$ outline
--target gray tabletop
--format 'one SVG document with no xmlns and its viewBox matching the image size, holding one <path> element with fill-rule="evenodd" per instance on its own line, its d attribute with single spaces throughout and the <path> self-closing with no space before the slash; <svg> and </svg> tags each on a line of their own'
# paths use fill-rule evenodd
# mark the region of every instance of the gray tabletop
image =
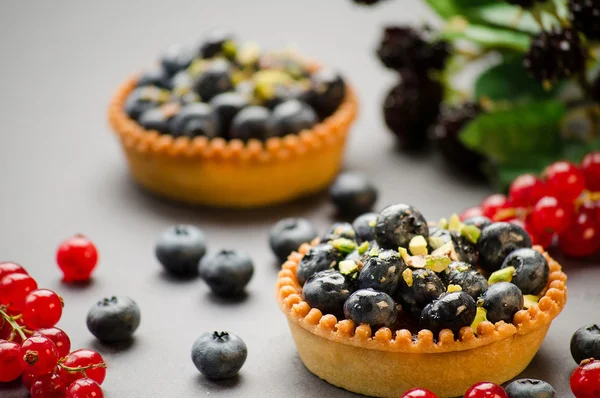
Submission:
<svg viewBox="0 0 600 398">
<path fill-rule="evenodd" d="M 191 42 L 212 26 L 229 27 L 241 37 L 255 40 L 270 49 L 293 45 L 303 53 L 339 68 L 359 92 L 362 110 L 350 138 L 345 167 L 367 173 L 381 190 L 378 208 L 397 202 L 413 203 L 432 221 L 480 201 L 490 189 L 469 183 L 450 173 L 434 154 L 407 156 L 398 151 L 382 122 L 379 104 L 395 77 L 381 68 L 372 52 L 385 22 L 419 22 L 435 19 L 419 0 L 397 0 L 373 9 L 354 7 L 349 0 L 255 1 L 230 0 L 128 1 L 85 2 L 72 0 L 47 2 L 35 1 L 4 2 L 0 7 L 0 113 L 2 145 L 0 160 L 0 185 L 2 189 L 0 258 L 23 263 L 42 286 L 57 290 L 67 302 L 60 326 L 70 334 L 74 348 L 90 347 L 101 351 L 110 367 L 103 387 L 107 397 L 195 397 L 205 395 L 248 397 L 311 396 L 345 397 L 354 395 L 331 386 L 309 373 L 298 357 L 285 320 L 274 302 L 274 285 L 278 267 L 267 245 L 267 228 L 280 218 L 295 215 L 308 217 L 323 230 L 333 219 L 333 209 L 324 195 L 280 207 L 254 211 L 221 211 L 187 208 L 162 201 L 141 192 L 129 178 L 118 144 L 106 125 L 106 106 L 116 87 L 132 72 L 153 62 L 159 50 L 174 42 Z M 210 252 L 226 247 L 244 250 L 254 258 L 256 271 L 245 299 L 230 303 L 214 297 L 202 281 L 175 282 L 164 275 L 153 255 L 154 238 L 167 226 L 181 222 L 198 224 L 207 234 Z M 585 263 L 565 262 L 569 280 L 569 304 L 553 325 L 539 353 L 523 375 L 545 379 L 554 385 L 561 397 L 569 397 L 568 380 L 574 365 L 567 348 L 571 334 L 581 325 L 598 321 L 600 264 L 597 260 Z M 220 383 L 209 382 L 199 375 L 190 359 L 190 345 L 199 334 L 217 329 L 241 334 L 249 349 L 249 357 L 238 378 Z M 86 329 L 85 316 L 91 304 L 105 295 L 130 295 L 142 308 L 142 323 L 132 344 L 120 347 L 99 345 Z M 53 258 L 59 241 L 79 231 L 87 235 L 98 245 L 101 259 L 92 283 L 84 288 L 63 284 Z M 0 396 L 7 398 L 28 396 L 19 383 L 0 385 Z"/>
</svg>

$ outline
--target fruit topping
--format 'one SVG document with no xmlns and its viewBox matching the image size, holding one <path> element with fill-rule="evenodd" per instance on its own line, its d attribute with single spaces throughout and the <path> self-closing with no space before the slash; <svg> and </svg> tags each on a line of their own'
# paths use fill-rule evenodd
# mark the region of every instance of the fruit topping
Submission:
<svg viewBox="0 0 600 398">
<path fill-rule="evenodd" d="M 530 248 L 532 244 L 530 236 L 524 229 L 512 223 L 499 222 L 491 225 L 483 229 L 479 240 L 477 244 L 477 248 L 479 252 L 479 265 L 488 272 L 492 272 L 499 269 L 507 255 L 518 248 Z"/>
<path fill-rule="evenodd" d="M 367 213 L 371 210 L 377 199 L 377 189 L 367 177 L 361 174 L 352 172 L 343 172 L 338 176 L 329 189 L 330 198 L 340 215 L 354 217 L 359 214 Z M 362 226 L 370 235 L 368 240 L 373 240 L 372 233 L 373 227 L 367 224 Z"/>
<path fill-rule="evenodd" d="M 344 80 L 338 73 L 331 69 L 323 68 L 311 75 L 310 80 L 310 89 L 307 95 L 306 101 L 317 113 L 321 119 L 328 117 L 340 106 L 346 94 L 346 86 Z"/>
<path fill-rule="evenodd" d="M 112 343 L 126 341 L 130 339 L 140 323 L 140 310 L 136 302 L 130 298 L 125 296 L 114 296 L 102 299 L 92 306 L 87 315 L 87 326 L 90 332 L 98 339 L 103 342 Z"/>
<path fill-rule="evenodd" d="M 211 138 L 218 136 L 220 132 L 219 118 L 212 107 L 203 103 L 191 103 L 181 107 L 179 112 L 169 119 L 167 130 L 175 137 L 184 136 L 191 138 L 198 136 L 204 136 Z"/>
<path fill-rule="evenodd" d="M 499 282 L 490 285 L 488 289 L 484 292 L 478 305 L 481 305 L 487 312 L 487 317 L 490 322 L 495 323 L 501 321 L 508 323 L 512 323 L 513 318 L 517 311 L 523 309 L 524 300 L 521 290 L 514 284 L 507 282 Z"/>
<path fill-rule="evenodd" d="M 341 238 L 352 240 L 357 240 L 357 234 L 351 224 L 344 222 L 339 222 L 333 224 L 327 231 L 323 239 L 325 241 L 333 240 Z"/>
<path fill-rule="evenodd" d="M 164 71 L 169 75 L 173 75 L 182 70 L 187 68 L 193 60 L 194 55 L 192 51 L 188 48 L 184 46 L 180 45 L 171 45 L 165 50 L 160 58 L 161 65 Z"/>
<path fill-rule="evenodd" d="M 420 318 L 420 323 L 422 327 L 431 331 L 437 336 L 440 331 L 447 328 L 457 334 L 462 327 L 470 326 L 475 319 L 477 307 L 473 298 L 465 292 L 459 291 L 460 292 L 446 293 L 439 298 L 430 303 L 422 310 Z"/>
<path fill-rule="evenodd" d="M 549 266 L 544 256 L 537 251 L 529 248 L 518 249 L 510 253 L 503 262 L 502 268 L 513 267 L 514 269 L 512 276 L 511 282 L 517 286 L 525 295 L 538 295 L 543 291 L 547 284 L 550 271 Z"/>
<path fill-rule="evenodd" d="M 400 282 L 396 293 L 396 297 L 403 308 L 411 312 L 415 317 L 419 317 L 424 307 L 428 304 L 437 299 L 446 291 L 446 287 L 436 273 L 427 269 L 418 268 L 412 270 L 407 279 L 403 278 Z"/>
<path fill-rule="evenodd" d="M 249 106 L 249 102 L 245 96 L 236 92 L 227 92 L 216 95 L 211 101 L 210 105 L 213 109 L 214 114 L 216 114 L 218 121 L 218 125 L 220 129 L 220 136 L 227 138 L 234 118 L 241 110 Z M 211 137 L 212 135 L 202 134 Z"/>
<path fill-rule="evenodd" d="M 319 245 L 312 247 L 306 254 L 299 263 L 297 269 L 297 278 L 300 285 L 304 285 L 308 278 L 317 273 L 337 266 L 338 261 L 342 259 L 342 254 L 330 244 L 319 244 Z"/>
<path fill-rule="evenodd" d="M 205 333 L 198 338 L 193 344 L 191 354 L 192 360 L 199 372 L 209 379 L 214 380 L 221 380 L 230 378 L 237 375 L 247 358 L 247 349 L 246 345 L 242 339 L 233 333 L 215 331 L 214 333 Z"/>
<path fill-rule="evenodd" d="M 488 283 L 484 276 L 475 270 L 471 268 L 471 266 L 462 262 L 453 262 L 448 268 L 449 272 L 446 277 L 449 285 L 456 285 L 460 286 L 462 291 L 466 293 L 476 300 L 488 289 Z"/>
<path fill-rule="evenodd" d="M 315 112 L 309 105 L 297 100 L 292 99 L 281 103 L 274 108 L 272 114 L 273 121 L 275 128 L 279 135 L 283 136 L 291 134 L 297 134 L 304 130 L 307 130 L 311 128 L 318 122 L 318 118 Z"/>
<path fill-rule="evenodd" d="M 234 139 L 239 139 L 243 141 L 247 141 L 251 139 L 265 140 L 270 137 L 275 136 L 275 127 L 271 117 L 271 113 L 267 108 L 260 106 L 249 106 L 238 112 L 232 121 L 229 133 L 229 138 Z"/>
<path fill-rule="evenodd" d="M 426 220 L 418 210 L 411 206 L 403 204 L 397 204 L 385 208 L 379 214 L 375 228 L 375 234 L 378 242 L 381 247 L 389 249 L 396 249 L 399 247 L 407 247 L 411 239 L 418 235 L 421 235 L 426 238 L 429 232 Z"/>
<path fill-rule="evenodd" d="M 352 226 L 355 231 L 360 242 L 370 242 L 375 240 L 375 226 L 377 221 L 378 213 L 366 213 L 359 216 L 352 222 Z"/>
<path fill-rule="evenodd" d="M 343 306 L 345 318 L 352 320 L 356 325 L 364 324 L 368 324 L 374 329 L 391 326 L 397 318 L 398 314 L 398 309 L 393 299 L 387 294 L 383 292 L 379 292 L 372 289 L 361 289 L 354 292 L 346 301 Z"/>
<path fill-rule="evenodd" d="M 321 310 L 323 314 L 332 314 L 338 317 L 343 317 L 343 305 L 350 295 L 354 290 L 352 282 L 339 272 L 335 270 L 329 269 L 330 270 L 321 271 L 311 276 L 306 282 L 303 288 L 303 299 L 312 307 Z M 348 262 L 344 261 L 340 263 L 340 272 L 353 270 L 342 265 Z M 356 272 L 356 268 L 352 271 Z"/>
<path fill-rule="evenodd" d="M 402 273 L 405 269 L 404 262 L 397 251 L 388 250 L 390 251 L 381 251 L 378 256 L 369 256 L 364 260 L 364 264 L 358 275 L 357 282 L 357 288 L 362 289 L 371 288 L 392 295 L 397 289 L 400 282 Z"/>
<path fill-rule="evenodd" d="M 218 296 L 229 297 L 238 296 L 243 294 L 245 288 L 253 276 L 254 270 L 254 265 L 252 259 L 246 254 L 239 251 L 231 250 L 221 250 L 214 255 L 203 258 L 200 264 L 200 276 L 209 286 L 212 292 Z"/>
</svg>

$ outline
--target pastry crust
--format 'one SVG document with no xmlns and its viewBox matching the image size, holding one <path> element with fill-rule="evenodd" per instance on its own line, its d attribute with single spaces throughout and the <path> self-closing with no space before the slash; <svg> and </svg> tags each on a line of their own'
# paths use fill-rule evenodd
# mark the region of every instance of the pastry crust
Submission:
<svg viewBox="0 0 600 398">
<path fill-rule="evenodd" d="M 484 322 L 479 325 L 476 335 L 469 326 L 462 328 L 456 338 L 451 330 L 442 330 L 437 340 L 429 330 L 421 330 L 414 340 L 410 330 L 399 330 L 394 332 L 385 327 L 373 332 L 368 325 L 356 325 L 350 320 L 338 320 L 331 314 L 323 315 L 318 309 L 312 308 L 301 298 L 302 289 L 296 280 L 296 268 L 303 255 L 311 248 L 305 243 L 298 251 L 291 254 L 279 274 L 276 297 L 280 308 L 286 315 L 301 359 L 309 370 L 333 385 L 365 395 L 381 397 L 398 397 L 411 388 L 420 387 L 430 389 L 441 397 L 462 396 L 468 387 L 480 381 L 490 381 L 500 384 L 514 377 L 526 368 L 538 350 L 547 332 L 551 322 L 563 309 L 567 299 L 566 276 L 561 270 L 561 266 L 538 246 L 533 247 L 545 256 L 550 266 L 549 282 L 538 303 L 527 310 L 521 310 L 514 317 L 513 324 Z"/>
<path fill-rule="evenodd" d="M 341 166 L 345 144 L 349 129 L 357 114 L 358 104 L 355 93 L 350 86 L 346 86 L 346 97 L 336 111 L 322 122 L 298 134 L 271 138 L 264 143 L 255 139 L 245 143 L 239 140 L 226 141 L 222 138 L 208 139 L 204 137 L 189 138 L 185 137 L 176 138 L 146 130 L 126 114 L 124 107 L 127 97 L 136 86 L 137 76 L 126 81 L 117 91 L 110 104 L 108 114 L 109 123 L 121 142 L 131 173 L 136 181 L 145 188 L 161 196 L 187 203 L 229 208 L 244 208 L 265 206 L 288 201 L 317 192 L 328 186 L 337 174 Z"/>
</svg>

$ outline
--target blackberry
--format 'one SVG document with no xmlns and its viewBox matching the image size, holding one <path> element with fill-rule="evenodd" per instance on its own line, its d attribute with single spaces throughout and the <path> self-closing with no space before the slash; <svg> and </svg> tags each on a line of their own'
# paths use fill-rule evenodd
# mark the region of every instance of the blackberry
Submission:
<svg viewBox="0 0 600 398">
<path fill-rule="evenodd" d="M 443 96 L 443 89 L 442 85 L 426 76 L 420 76 L 403 72 L 401 81 L 388 92 L 383 104 L 384 118 L 387 126 L 398 138 L 402 146 L 408 149 L 416 149 L 425 146 L 428 138 L 427 134 L 429 128 L 438 117 Z"/>
<path fill-rule="evenodd" d="M 506 0 L 509 4 L 520 6 L 524 8 L 532 8 L 536 1 L 537 0 Z"/>
<path fill-rule="evenodd" d="M 553 83 L 561 79 L 569 77 L 584 70 L 585 64 L 585 55 L 577 32 L 572 29 L 568 29 L 561 31 L 555 29 L 551 31 L 545 31 L 533 37 L 530 49 L 526 55 L 524 61 L 525 68 L 539 81 Z"/>
<path fill-rule="evenodd" d="M 590 40 L 600 40 L 600 2 L 597 0 L 569 0 L 568 4 L 569 10 L 569 18 L 574 29 L 584 34 Z"/>
<path fill-rule="evenodd" d="M 428 43 L 420 32 L 411 27 L 405 26 L 392 26 L 385 28 L 384 33 L 377 52 L 378 57 L 387 68 L 398 71 L 406 69 L 414 73 L 423 74 L 432 69 L 437 70 L 443 69 L 446 60 L 450 53 L 450 47 L 448 43 L 444 41 L 440 41 L 432 43 Z"/>
<path fill-rule="evenodd" d="M 482 168 L 481 166 L 485 159 L 483 156 L 465 146 L 459 139 L 459 135 L 464 127 L 482 111 L 478 104 L 470 103 L 466 103 L 461 106 L 455 107 L 450 107 L 443 110 L 432 133 L 432 138 L 443 157 L 451 167 L 464 174 L 478 178 L 483 178 Z"/>
</svg>

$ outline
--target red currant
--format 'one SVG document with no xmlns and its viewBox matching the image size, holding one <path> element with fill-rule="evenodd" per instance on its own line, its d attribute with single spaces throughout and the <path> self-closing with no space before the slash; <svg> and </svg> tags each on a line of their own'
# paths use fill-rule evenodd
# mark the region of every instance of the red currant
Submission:
<svg viewBox="0 0 600 398">
<path fill-rule="evenodd" d="M 85 281 L 89 280 L 92 272 L 96 266 L 98 259 L 98 253 L 94 244 L 84 236 L 77 235 L 64 241 L 59 247 L 57 253 L 57 263 L 63 273 L 65 282 L 80 281 Z"/>
<path fill-rule="evenodd" d="M 106 365 L 100 354 L 90 349 L 81 349 L 72 352 L 66 356 L 59 366 L 59 374 L 65 383 L 69 385 L 76 380 L 85 377 L 91 378 L 99 384 L 102 384 L 106 375 Z"/>
<path fill-rule="evenodd" d="M 536 176 L 532 174 L 524 174 L 515 179 L 510 186 L 509 195 L 514 205 L 518 207 L 527 207 L 535 205 L 536 202 L 546 194 L 546 188 L 545 183 Z"/>
<path fill-rule="evenodd" d="M 600 396 L 600 360 L 590 361 L 585 360 L 572 374 L 570 381 L 570 386 L 572 391 L 576 398 L 595 398 Z"/>
<path fill-rule="evenodd" d="M 9 275 L 7 274 L 18 273 L 27 274 L 26 270 L 20 265 L 12 262 L 0 262 L 0 281 L 2 280 L 4 276 Z"/>
<path fill-rule="evenodd" d="M 26 274 L 18 273 L 13 273 L 5 276 L 0 282 L 0 304 L 8 305 L 12 310 L 18 312 L 22 310 L 26 296 L 33 290 L 37 289 L 37 283 L 32 277 Z"/>
<path fill-rule="evenodd" d="M 465 394 L 463 398 L 508 398 L 508 396 L 504 390 L 500 386 L 490 382 L 482 382 L 474 385 L 469 388 Z"/>
<path fill-rule="evenodd" d="M 484 214 L 483 213 L 480 207 L 476 206 L 467 209 L 462 212 L 459 217 L 461 221 L 477 216 L 481 216 Z"/>
<path fill-rule="evenodd" d="M 4 340 L 0 340 L 0 382 L 9 382 L 18 378 L 23 371 L 20 361 L 20 350 L 18 344 Z"/>
<path fill-rule="evenodd" d="M 63 304 L 61 298 L 53 291 L 46 289 L 39 289 L 33 291 L 27 295 L 22 312 L 24 323 L 32 330 L 51 327 L 58 323 L 62 315 L 62 308 Z"/>
<path fill-rule="evenodd" d="M 499 211 L 510 207 L 510 204 L 506 196 L 501 194 L 494 194 L 487 197 L 482 201 L 480 206 L 482 211 L 483 215 L 493 220 L 496 215 Z"/>
<path fill-rule="evenodd" d="M 30 394 L 31 398 L 62 398 L 65 396 L 66 388 L 65 384 L 57 374 L 49 373 L 41 376 L 33 383 L 30 389 Z"/>
<path fill-rule="evenodd" d="M 40 375 L 52 372 L 56 366 L 59 359 L 57 349 L 53 342 L 47 337 L 40 335 L 30 337 L 22 343 L 20 350 L 21 360 L 24 371 Z"/>
<path fill-rule="evenodd" d="M 50 339 L 56 346 L 59 357 L 60 358 L 67 356 L 70 351 L 71 345 L 70 339 L 68 335 L 62 330 L 55 327 L 50 328 L 40 329 L 35 331 L 34 335 L 42 335 Z"/>
<path fill-rule="evenodd" d="M 600 247 L 600 234 L 599 227 L 595 220 L 585 213 L 581 213 L 576 216 L 575 221 L 568 230 L 559 236 L 559 247 L 564 254 L 571 257 L 585 257 L 594 254 Z"/>
<path fill-rule="evenodd" d="M 101 386 L 93 380 L 89 378 L 82 378 L 73 382 L 68 388 L 66 394 L 66 398 L 103 398 L 103 392 Z"/>
<path fill-rule="evenodd" d="M 549 191 L 561 201 L 567 203 L 571 203 L 577 198 L 578 198 L 585 188 L 585 178 L 583 172 L 570 162 L 564 161 L 558 161 L 547 167 L 544 173 Z"/>
<path fill-rule="evenodd" d="M 593 192 L 600 191 L 600 151 L 587 154 L 582 161 L 581 166 L 585 179 L 587 189 Z"/>
<path fill-rule="evenodd" d="M 21 380 L 25 388 L 29 391 L 34 382 L 36 381 L 39 376 L 35 375 L 34 373 L 24 372 L 21 377 Z"/>
<path fill-rule="evenodd" d="M 530 236 L 532 240 L 532 244 L 541 246 L 545 249 L 549 248 L 552 244 L 554 240 L 554 236 L 555 236 L 554 232 L 540 232 L 535 229 L 532 224 L 530 220 L 529 220 L 524 223 L 524 228 Z"/>
<path fill-rule="evenodd" d="M 537 231 L 550 233 L 554 232 L 559 234 L 565 231 L 573 221 L 574 213 L 573 205 L 560 203 L 555 197 L 549 196 L 545 196 L 538 201 L 535 205 L 531 217 L 531 221 L 532 225 Z"/>
<path fill-rule="evenodd" d="M 438 396 L 432 392 L 428 390 L 421 388 L 415 388 L 406 392 L 401 398 L 438 398 Z"/>
</svg>

